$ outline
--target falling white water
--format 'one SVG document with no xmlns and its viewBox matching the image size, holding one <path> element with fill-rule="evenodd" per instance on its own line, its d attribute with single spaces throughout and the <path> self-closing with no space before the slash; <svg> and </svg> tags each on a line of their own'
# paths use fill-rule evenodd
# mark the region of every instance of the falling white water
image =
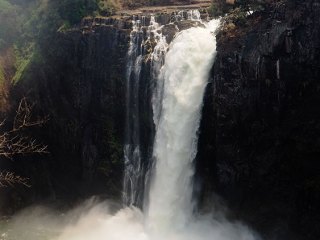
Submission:
<svg viewBox="0 0 320 240">
<path fill-rule="evenodd" d="M 187 12 L 188 20 L 200 21 L 201 19 L 201 15 L 199 11 L 197 10 L 191 10 Z"/>
<path fill-rule="evenodd" d="M 201 109 L 204 91 L 208 80 L 210 70 L 212 66 L 216 53 L 216 41 L 213 33 L 219 24 L 219 20 L 214 20 L 204 28 L 200 27 L 187 29 L 178 34 L 171 44 L 165 59 L 165 64 L 161 70 L 159 80 L 164 82 L 163 94 L 162 101 L 161 115 L 157 127 L 154 148 L 154 156 L 156 160 L 156 166 L 154 170 L 153 180 L 150 191 L 148 215 L 148 225 L 152 231 L 161 232 L 178 228 L 182 228 L 191 220 L 193 208 L 192 203 L 192 178 L 194 173 L 192 163 L 196 154 L 197 148 L 197 132 L 201 115 Z"/>
<path fill-rule="evenodd" d="M 167 52 L 168 48 L 168 44 L 166 40 L 165 36 L 162 35 L 161 31 L 159 31 L 162 27 L 158 27 L 154 33 L 156 35 L 157 43 L 151 56 L 151 76 L 154 83 L 154 88 L 152 100 L 153 113 L 153 117 L 154 123 L 157 126 L 160 118 L 162 106 L 163 91 L 164 83 L 164 78 L 159 76 L 161 67 L 164 65 L 165 60 L 165 56 Z M 197 22 L 201 22 L 201 18 L 199 10 L 189 10 L 187 11 L 179 11 L 174 13 L 171 20 L 177 22 L 185 20 L 193 21 Z M 177 30 L 179 28 L 176 26 Z"/>
<path fill-rule="evenodd" d="M 197 21 L 201 21 L 201 15 L 199 11 L 200 10 L 191 10 L 185 11 L 181 10 L 183 11 L 174 12 L 172 17 L 171 20 L 174 21 L 178 22 L 179 21 L 186 20 Z"/>
<path fill-rule="evenodd" d="M 140 75 L 145 51 L 145 45 L 149 43 L 151 45 L 155 44 L 153 51 L 149 56 L 150 62 L 150 71 L 151 81 L 154 91 L 152 98 L 153 108 L 153 118 L 156 125 L 160 117 L 163 92 L 164 79 L 158 78 L 160 70 L 164 63 L 165 56 L 168 48 L 168 44 L 165 37 L 162 33 L 162 26 L 155 20 L 155 16 L 151 15 L 148 28 L 145 24 L 145 17 L 134 16 L 132 23 L 132 30 L 130 34 L 130 44 L 128 52 L 126 98 L 126 134 L 124 150 L 124 159 L 125 167 L 123 185 L 123 201 L 124 205 L 129 206 L 133 205 L 138 206 L 141 204 L 143 191 L 142 185 L 148 186 L 149 180 L 149 172 L 146 173 L 146 177 L 143 176 L 144 169 L 142 167 L 142 161 L 140 145 L 139 98 Z M 199 10 L 190 10 L 188 11 L 180 11 L 175 14 L 175 21 L 189 20 L 190 21 L 201 21 Z M 146 29 L 146 40 L 145 35 L 143 29 Z M 145 177 L 145 183 L 142 182 Z"/>
<path fill-rule="evenodd" d="M 164 81 L 163 80 L 158 78 L 160 71 L 161 68 L 164 64 L 165 60 L 165 56 L 167 52 L 168 46 L 165 36 L 162 35 L 161 31 L 153 31 L 154 34 L 157 40 L 157 43 L 151 55 L 151 59 L 150 63 L 151 67 L 151 80 L 154 86 L 153 87 L 152 105 L 153 109 L 153 119 L 156 126 L 160 116 L 162 100 L 163 86 Z"/>
</svg>

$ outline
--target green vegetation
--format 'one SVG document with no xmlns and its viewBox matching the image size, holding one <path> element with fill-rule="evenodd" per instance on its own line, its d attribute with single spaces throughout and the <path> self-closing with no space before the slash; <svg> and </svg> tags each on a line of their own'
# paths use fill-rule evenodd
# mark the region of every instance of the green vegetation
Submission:
<svg viewBox="0 0 320 240">
<path fill-rule="evenodd" d="M 99 14 L 106 16 L 112 15 L 115 14 L 116 11 L 119 10 L 120 6 L 119 2 L 116 0 L 101 0 L 98 5 L 99 7 Z"/>
<path fill-rule="evenodd" d="M 262 10 L 269 4 L 273 2 L 277 2 L 277 0 L 237 0 L 236 3 L 236 5 L 249 10 Z"/>
<path fill-rule="evenodd" d="M 52 1 L 50 5 L 49 3 L 49 7 L 52 11 L 56 11 L 57 15 L 61 18 L 61 21 L 66 21 L 70 23 L 72 25 L 80 22 L 82 18 L 93 13 L 94 11 L 98 10 L 97 3 L 97 1 L 93 0 L 61 0 L 59 1 Z"/>
<path fill-rule="evenodd" d="M 62 0 L 58 1 L 50 0 L 0 0 L 0 58 L 9 48 L 14 49 L 14 68 L 16 71 L 12 80 L 15 83 L 21 80 L 31 65 L 35 62 L 40 63 L 42 58 L 42 53 L 41 49 L 45 49 L 46 44 L 52 40 L 58 31 L 64 31 L 79 23 L 84 16 L 103 14 L 108 15 L 113 14 L 117 7 L 116 3 L 111 0 Z M 3 69 L 0 69 L 0 83 L 4 78 Z"/>
<path fill-rule="evenodd" d="M 234 10 L 235 9 L 240 9 L 236 11 L 241 14 L 241 12 L 250 11 L 248 10 L 258 11 L 266 9 L 270 4 L 280 1 L 281 0 L 235 0 L 234 4 L 227 3 L 227 1 L 225 0 L 212 0 L 212 3 L 209 12 L 212 16 L 216 17 L 221 16 Z"/>
<path fill-rule="evenodd" d="M 246 10 L 245 12 L 243 8 L 238 7 L 236 8 L 231 10 L 227 16 L 224 19 L 225 22 L 230 24 L 231 23 L 238 26 L 243 26 L 247 24 L 247 17 L 248 15 Z"/>
<path fill-rule="evenodd" d="M 19 48 L 15 46 L 15 67 L 16 71 L 12 81 L 15 83 L 16 83 L 22 78 L 25 71 L 31 63 L 34 55 L 35 55 L 34 44 L 31 44 L 27 47 L 23 48 Z"/>
<path fill-rule="evenodd" d="M 232 6 L 227 4 L 225 0 L 212 0 L 211 6 L 210 6 L 209 10 L 209 14 L 215 17 L 221 16 L 226 13 L 232 9 Z"/>
<path fill-rule="evenodd" d="M 102 146 L 107 146 L 103 155 L 111 157 L 100 162 L 99 166 L 99 170 L 107 176 L 111 174 L 113 174 L 111 170 L 121 166 L 122 152 L 123 151 L 122 146 L 119 139 L 118 139 L 115 131 L 113 122 L 109 119 L 105 119 L 101 120 L 103 121 L 105 125 L 103 129 L 103 135 L 104 137 L 102 141 Z"/>
<path fill-rule="evenodd" d="M 4 71 L 1 65 L 0 68 L 0 87 L 2 85 L 5 79 Z"/>
</svg>

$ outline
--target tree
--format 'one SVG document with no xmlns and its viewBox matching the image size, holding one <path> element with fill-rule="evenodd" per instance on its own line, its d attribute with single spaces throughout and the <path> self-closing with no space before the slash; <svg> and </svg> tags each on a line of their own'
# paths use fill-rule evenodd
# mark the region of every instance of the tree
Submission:
<svg viewBox="0 0 320 240">
<path fill-rule="evenodd" d="M 11 127 L 6 131 L 6 120 L 3 120 L 0 124 L 0 160 L 4 158 L 8 158 L 13 160 L 13 156 L 20 155 L 41 154 L 48 153 L 47 146 L 42 144 L 31 138 L 24 133 L 25 130 L 36 126 L 40 126 L 44 124 L 48 119 L 47 117 L 35 119 L 35 121 L 32 117 L 32 112 L 34 105 L 29 104 L 26 98 L 23 98 L 20 102 L 13 122 Z M 11 172 L 5 171 L 0 171 L 0 187 L 4 187 L 18 183 L 23 184 L 21 185 L 29 186 L 28 182 L 28 178 L 21 177 Z"/>
</svg>

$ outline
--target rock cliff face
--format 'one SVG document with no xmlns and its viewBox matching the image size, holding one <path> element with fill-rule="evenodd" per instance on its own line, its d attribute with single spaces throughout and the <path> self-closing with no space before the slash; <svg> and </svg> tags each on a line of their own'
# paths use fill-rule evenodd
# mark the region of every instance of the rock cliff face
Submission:
<svg viewBox="0 0 320 240">
<path fill-rule="evenodd" d="M 202 205 L 212 204 L 208 195 L 214 191 L 219 194 L 238 217 L 245 220 L 265 235 L 267 239 L 319 239 L 320 180 L 319 174 L 320 128 L 320 81 L 320 2 L 308 0 L 276 5 L 272 12 L 256 13 L 249 17 L 247 25 L 238 27 L 232 32 L 223 32 L 218 35 L 218 53 L 212 72 L 205 98 L 199 138 L 199 150 L 197 158 L 197 179 L 202 187 L 199 191 Z M 78 28 L 57 34 L 55 38 L 42 47 L 43 63 L 33 65 L 25 75 L 24 81 L 14 88 L 12 99 L 24 96 L 35 102 L 39 115 L 49 115 L 50 121 L 41 129 L 33 133 L 35 137 L 49 146 L 50 154 L 15 162 L 13 168 L 19 174 L 31 177 L 32 188 L 13 192 L 2 206 L 8 206 L 18 202 L 25 204 L 48 200 L 74 200 L 96 194 L 114 198 L 121 197 L 123 166 L 123 146 L 125 123 L 126 60 L 131 28 L 130 17 L 85 19 Z M 141 71 L 143 76 L 139 98 L 141 109 L 147 109 L 141 121 L 143 151 L 148 151 L 153 128 L 150 113 L 150 87 L 149 64 L 144 64 Z M 159 14 L 160 23 L 167 24 L 171 17 L 166 14 Z M 163 30 L 171 40 L 176 28 L 168 27 Z M 180 30 L 191 25 L 187 23 L 179 25 Z"/>
<path fill-rule="evenodd" d="M 125 115 L 125 70 L 130 28 L 126 21 L 114 21 L 92 26 L 85 21 L 81 28 L 59 33 L 41 49 L 44 61 L 40 64 L 33 64 L 25 74 L 24 81 L 14 88 L 12 99 L 18 99 L 24 95 L 37 106 L 35 114 L 48 115 L 50 119 L 47 124 L 33 134 L 34 138 L 48 145 L 49 155 L 34 156 L 30 159 L 14 162 L 14 171 L 24 176 L 29 176 L 33 188 L 21 190 L 19 197 L 14 193 L 12 198 L 21 198 L 21 202 L 33 202 L 57 200 L 68 201 L 95 195 L 108 194 L 108 197 L 117 198 L 121 195 L 122 177 L 122 144 Z"/>
<path fill-rule="evenodd" d="M 212 73 L 212 78 L 206 100 L 201 128 L 199 152 L 199 175 L 204 176 L 204 183 L 212 182 L 211 187 L 224 198 L 237 215 L 242 217 L 266 234 L 266 239 L 319 239 L 320 180 L 319 176 L 320 168 L 319 158 L 320 142 L 320 119 L 319 96 L 320 86 L 320 3 L 316 1 L 296 1 L 277 5 L 271 12 L 264 15 L 253 14 L 248 20 L 248 25 L 238 28 L 234 34 L 220 33 L 218 37 L 218 55 Z"/>
</svg>

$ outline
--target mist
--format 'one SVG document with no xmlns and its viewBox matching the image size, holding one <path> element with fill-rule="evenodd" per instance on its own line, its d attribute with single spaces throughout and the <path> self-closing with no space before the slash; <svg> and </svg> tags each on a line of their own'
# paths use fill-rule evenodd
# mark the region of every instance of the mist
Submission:
<svg viewBox="0 0 320 240">
<path fill-rule="evenodd" d="M 220 240 L 259 240 L 260 238 L 246 226 L 239 222 L 229 222 L 220 214 L 212 213 L 200 216 L 196 216 L 187 223 L 184 227 L 172 229 L 170 231 L 154 234 L 147 226 L 145 217 L 139 209 L 132 207 L 121 208 L 120 211 L 117 205 L 109 201 L 100 202 L 95 198 L 91 198 L 68 212 L 64 213 L 46 207 L 40 206 L 29 208 L 24 210 L 12 217 L 3 232 L 0 232 L 0 240 L 38 240 L 42 239 L 51 240 L 86 240 L 90 239 L 95 240 L 158 240 L 162 239 L 175 240 L 207 240 L 211 239 Z"/>
</svg>

